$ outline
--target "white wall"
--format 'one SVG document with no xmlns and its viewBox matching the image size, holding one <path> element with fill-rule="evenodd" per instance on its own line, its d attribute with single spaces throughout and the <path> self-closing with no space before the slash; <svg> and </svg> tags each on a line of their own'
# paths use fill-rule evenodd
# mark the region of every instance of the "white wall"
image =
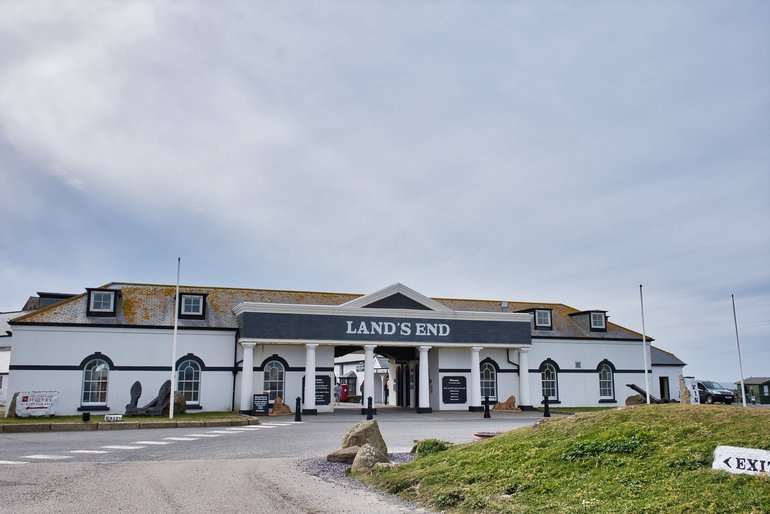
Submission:
<svg viewBox="0 0 770 514">
<path fill-rule="evenodd" d="M 140 380 L 143 392 L 138 405 L 144 405 L 154 398 L 163 382 L 170 378 L 172 330 L 123 328 L 39 327 L 17 326 L 14 331 L 14 348 L 11 358 L 11 365 L 56 366 L 79 367 L 84 358 L 98 352 L 109 358 L 117 368 L 126 366 L 167 368 L 136 371 L 119 369 L 110 371 L 107 398 L 109 413 L 123 413 L 130 400 L 130 389 L 135 380 Z M 233 363 L 234 333 L 222 331 L 191 331 L 179 330 L 177 344 L 177 359 L 191 353 L 202 359 L 206 367 L 229 368 L 221 371 L 202 371 L 200 405 L 207 411 L 229 411 L 232 406 L 233 379 L 231 370 Z M 9 392 L 36 390 L 53 390 L 61 392 L 57 414 L 77 414 L 80 405 L 83 369 L 12 370 L 9 381 Z"/>
</svg>

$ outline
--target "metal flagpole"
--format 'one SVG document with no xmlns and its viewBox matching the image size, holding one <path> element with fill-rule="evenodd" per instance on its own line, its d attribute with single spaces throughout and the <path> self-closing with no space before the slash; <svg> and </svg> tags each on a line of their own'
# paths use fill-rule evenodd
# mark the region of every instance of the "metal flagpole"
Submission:
<svg viewBox="0 0 770 514">
<path fill-rule="evenodd" d="M 175 385 L 176 380 L 175 373 L 177 342 L 179 298 L 180 269 L 181 265 L 181 257 L 178 257 L 177 276 L 174 307 L 174 318 L 173 333 L 172 348 L 171 371 L 171 383 L 170 394 L 169 415 L 169 419 L 174 419 L 174 407 Z"/>
<path fill-rule="evenodd" d="M 744 381 L 744 376 L 742 366 L 742 362 L 740 346 L 738 331 L 737 319 L 735 305 L 734 295 L 731 294 L 733 314 L 734 318 L 735 331 L 738 354 L 741 384 L 741 392 L 743 400 L 743 406 L 746 407 L 747 406 L 746 395 L 746 391 Z"/>
<path fill-rule="evenodd" d="M 649 406 L 650 402 L 650 390 L 649 373 L 648 358 L 647 343 L 645 329 L 643 297 L 642 287 L 641 283 L 639 287 L 640 291 L 641 317 L 642 321 L 642 336 L 644 363 L 645 386 L 646 396 L 646 402 Z"/>
</svg>

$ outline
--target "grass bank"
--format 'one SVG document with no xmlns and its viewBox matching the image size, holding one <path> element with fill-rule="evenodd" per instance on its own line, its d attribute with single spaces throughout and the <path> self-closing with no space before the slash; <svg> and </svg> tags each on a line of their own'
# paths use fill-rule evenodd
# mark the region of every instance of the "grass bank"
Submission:
<svg viewBox="0 0 770 514">
<path fill-rule="evenodd" d="M 445 451 L 420 457 L 411 463 L 377 472 L 361 478 L 386 491 L 435 509 L 451 512 L 479 512 L 516 513 L 546 511 L 557 512 L 669 513 L 673 512 L 714 513 L 730 512 L 751 513 L 770 512 L 770 478 L 731 474 L 710 470 L 716 445 L 742 446 L 770 450 L 770 410 L 717 406 L 668 404 L 630 407 L 549 420 L 536 426 L 515 430 L 486 441 L 455 446 Z"/>
</svg>

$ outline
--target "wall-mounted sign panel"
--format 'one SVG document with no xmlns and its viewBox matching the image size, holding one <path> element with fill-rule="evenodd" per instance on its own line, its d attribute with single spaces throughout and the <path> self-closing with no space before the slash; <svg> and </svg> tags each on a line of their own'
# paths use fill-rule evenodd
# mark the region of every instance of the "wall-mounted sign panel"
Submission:
<svg viewBox="0 0 770 514">
<path fill-rule="evenodd" d="M 238 317 L 241 338 L 277 341 L 284 340 L 374 342 L 437 343 L 498 344 L 531 344 L 531 326 L 529 322 L 480 320 L 414 318 L 351 316 L 283 313 L 242 312 Z"/>
</svg>

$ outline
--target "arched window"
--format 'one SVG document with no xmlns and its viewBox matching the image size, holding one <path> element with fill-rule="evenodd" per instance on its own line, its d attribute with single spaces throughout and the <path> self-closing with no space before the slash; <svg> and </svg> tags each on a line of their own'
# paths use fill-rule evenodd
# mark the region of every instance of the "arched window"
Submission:
<svg viewBox="0 0 770 514">
<path fill-rule="evenodd" d="M 496 369 L 491 362 L 482 362 L 480 366 L 480 371 L 481 393 L 482 401 L 487 395 L 492 400 L 497 400 L 496 387 Z"/>
<path fill-rule="evenodd" d="M 284 391 L 284 383 L 285 369 L 282 363 L 276 360 L 271 360 L 264 365 L 264 392 L 269 395 L 269 400 L 274 401 L 278 396 L 285 400 Z"/>
<path fill-rule="evenodd" d="M 201 366 L 196 360 L 190 359 L 185 359 L 177 366 L 177 376 L 178 383 L 177 390 L 184 394 L 185 400 L 188 405 L 198 405 L 200 402 L 200 388 Z"/>
<path fill-rule="evenodd" d="M 606 362 L 602 362 L 598 368 L 599 374 L 599 395 L 601 400 L 614 399 L 614 381 L 613 370 L 610 364 Z"/>
<path fill-rule="evenodd" d="M 83 368 L 82 406 L 106 406 L 107 402 L 107 397 L 109 373 L 109 366 L 106 360 L 99 358 L 95 358 L 88 361 Z"/>
<path fill-rule="evenodd" d="M 551 362 L 546 362 L 541 367 L 542 396 L 547 397 L 549 401 L 558 401 L 558 375 L 556 367 Z"/>
</svg>

